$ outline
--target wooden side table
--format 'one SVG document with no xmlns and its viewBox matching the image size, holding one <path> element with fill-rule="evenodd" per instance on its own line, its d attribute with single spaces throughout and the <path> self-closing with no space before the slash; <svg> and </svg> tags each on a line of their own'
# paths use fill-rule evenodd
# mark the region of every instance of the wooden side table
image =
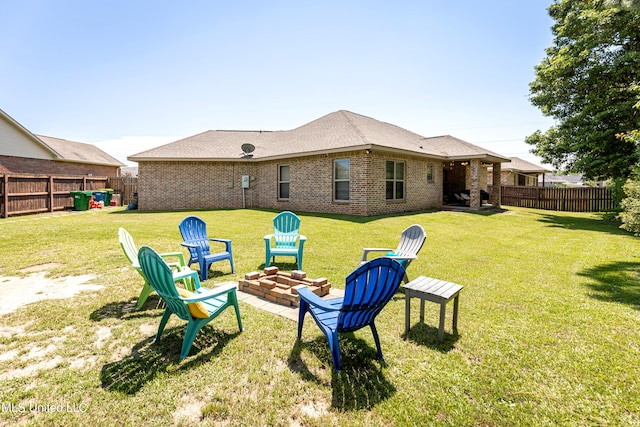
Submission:
<svg viewBox="0 0 640 427">
<path fill-rule="evenodd" d="M 453 283 L 423 276 L 418 277 L 405 285 L 404 284 L 406 309 L 405 318 L 405 334 L 409 333 L 410 325 L 410 299 L 413 297 L 420 299 L 420 322 L 424 323 L 424 304 L 425 300 L 440 304 L 440 312 L 438 339 L 441 343 L 444 338 L 444 328 L 446 304 L 454 298 L 453 324 L 453 332 L 457 334 L 457 325 L 459 294 L 463 286 Z"/>
</svg>

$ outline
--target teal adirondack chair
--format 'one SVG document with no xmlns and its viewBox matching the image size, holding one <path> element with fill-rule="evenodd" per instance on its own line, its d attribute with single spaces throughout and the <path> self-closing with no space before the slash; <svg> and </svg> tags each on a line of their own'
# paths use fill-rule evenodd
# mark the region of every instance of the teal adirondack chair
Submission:
<svg viewBox="0 0 640 427">
<path fill-rule="evenodd" d="M 336 371 L 340 371 L 341 367 L 338 334 L 344 332 L 352 332 L 367 326 L 371 329 L 377 349 L 378 358 L 384 360 L 376 327 L 374 322 L 376 317 L 389 301 L 398 289 L 406 271 L 399 262 L 390 258 L 380 257 L 363 264 L 347 276 L 345 284 L 345 293 L 343 298 L 336 298 L 323 300 L 307 288 L 297 290 L 300 297 L 297 340 L 301 339 L 303 324 L 305 315 L 308 311 L 326 337 L 328 341 L 334 367 Z"/>
<path fill-rule="evenodd" d="M 288 211 L 284 211 L 277 215 L 273 220 L 274 228 L 274 233 L 264 236 L 266 247 L 266 267 L 270 266 L 271 262 L 275 262 L 275 256 L 292 256 L 296 258 L 297 266 L 298 270 L 302 270 L 303 256 L 303 248 L 306 241 L 306 236 L 299 234 L 300 220 L 298 216 L 293 213 Z"/>
<path fill-rule="evenodd" d="M 136 310 L 139 310 L 153 291 L 141 269 L 138 260 L 138 250 L 130 233 L 125 228 L 119 228 L 118 232 L 120 245 L 126 257 L 129 261 L 134 269 L 141 275 L 144 281 L 144 285 L 141 292 L 136 305 Z M 177 261 L 172 262 L 168 262 L 168 265 L 176 269 L 176 274 L 183 270 L 188 269 L 185 263 L 184 257 L 182 252 L 173 252 L 158 254 L 163 258 L 177 258 Z M 181 279 L 187 289 L 193 289 L 193 285 L 190 279 L 179 278 Z"/>
<path fill-rule="evenodd" d="M 153 249 L 144 245 L 138 252 L 139 263 L 152 288 L 162 297 L 166 304 L 166 308 L 161 320 L 154 342 L 158 341 L 171 315 L 175 314 L 181 319 L 187 321 L 187 325 L 180 356 L 180 360 L 184 359 L 188 354 L 197 333 L 202 327 L 214 319 L 229 307 L 234 307 L 240 332 L 243 330 L 238 303 L 235 284 L 223 285 L 213 289 L 201 287 L 198 272 L 189 270 L 186 274 L 192 279 L 196 290 L 192 292 L 176 287 L 171 269 Z"/>
</svg>

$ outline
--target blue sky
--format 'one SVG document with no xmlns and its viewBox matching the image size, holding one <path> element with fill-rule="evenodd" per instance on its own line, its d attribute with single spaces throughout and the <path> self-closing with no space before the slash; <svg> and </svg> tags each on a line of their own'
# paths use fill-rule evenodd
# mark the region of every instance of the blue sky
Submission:
<svg viewBox="0 0 640 427">
<path fill-rule="evenodd" d="M 126 157 L 149 148 L 212 129 L 289 130 L 342 108 L 391 123 L 425 136 L 449 134 L 507 156 L 515 156 L 539 163 L 523 139 L 537 129 L 545 130 L 554 123 L 528 102 L 528 85 L 552 38 L 547 10 L 552 0 L 433 1 L 429 0 L 359 1 L 273 1 L 15 0 L 0 0 L 0 108 L 34 133 L 97 145 L 126 164 Z"/>
</svg>

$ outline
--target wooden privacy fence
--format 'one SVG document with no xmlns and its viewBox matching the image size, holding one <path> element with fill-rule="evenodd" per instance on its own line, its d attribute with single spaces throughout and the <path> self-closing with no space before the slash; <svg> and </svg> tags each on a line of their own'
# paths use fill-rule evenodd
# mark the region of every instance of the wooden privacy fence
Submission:
<svg viewBox="0 0 640 427">
<path fill-rule="evenodd" d="M 60 176 L 28 175 L 13 175 L 5 174 L 0 176 L 0 216 L 5 219 L 10 215 L 15 215 L 44 212 L 52 212 L 58 210 L 71 209 L 75 206 L 71 191 L 92 191 L 107 188 L 112 188 L 115 194 L 119 194 L 120 202 L 126 204 L 131 203 L 134 199 L 134 194 L 137 190 L 137 178 L 125 177 Z"/>
<path fill-rule="evenodd" d="M 108 177 L 108 188 L 112 188 L 114 190 L 114 194 L 121 194 L 120 203 L 125 206 L 131 203 L 137 202 L 136 197 L 138 190 L 138 177 L 122 176 L 116 177 Z"/>
<path fill-rule="evenodd" d="M 585 187 L 563 188 L 520 186 L 501 186 L 501 205 L 524 207 L 559 211 L 580 212 L 605 212 L 613 210 L 615 206 L 611 190 L 603 187 Z M 489 186 L 488 192 L 491 193 L 491 186 Z"/>
</svg>

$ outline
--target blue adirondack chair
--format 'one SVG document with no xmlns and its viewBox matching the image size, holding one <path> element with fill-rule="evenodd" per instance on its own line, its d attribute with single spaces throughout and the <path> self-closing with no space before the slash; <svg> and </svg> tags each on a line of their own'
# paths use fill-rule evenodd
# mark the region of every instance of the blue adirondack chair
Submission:
<svg viewBox="0 0 640 427">
<path fill-rule="evenodd" d="M 266 260 L 265 264 L 268 268 L 271 262 L 275 262 L 275 256 L 292 256 L 296 258 L 297 266 L 298 270 L 302 270 L 303 256 L 303 248 L 306 241 L 306 236 L 299 234 L 300 220 L 298 216 L 293 213 L 288 211 L 284 211 L 279 214 L 273 219 L 274 229 L 274 233 L 264 236 L 266 247 Z M 272 239 L 274 245 L 272 247 Z"/>
<path fill-rule="evenodd" d="M 138 250 L 130 233 L 125 229 L 121 227 L 118 232 L 120 245 L 126 257 L 129 261 L 134 269 L 141 275 L 144 281 L 144 285 L 142 289 L 136 305 L 136 310 L 139 310 L 143 305 L 153 290 L 149 284 L 140 267 L 138 261 Z M 159 254 L 163 259 L 174 258 L 178 260 L 171 262 L 167 262 L 169 266 L 173 267 L 178 275 L 182 270 L 187 268 L 185 262 L 184 257 L 182 252 L 172 252 Z M 189 279 L 182 278 L 179 280 L 183 281 L 186 288 L 191 290 L 193 285 Z"/>
<path fill-rule="evenodd" d="M 184 359 L 188 354 L 197 333 L 202 327 L 214 319 L 227 308 L 233 306 L 235 310 L 237 320 L 240 331 L 243 330 L 238 304 L 235 284 L 223 285 L 214 289 L 208 289 L 200 286 L 200 281 L 196 272 L 189 270 L 184 274 L 192 279 L 196 290 L 192 292 L 176 287 L 171 269 L 153 249 L 144 245 L 138 252 L 139 263 L 152 288 L 162 297 L 166 304 L 166 308 L 161 320 L 154 342 L 158 341 L 171 315 L 176 314 L 179 318 L 188 322 L 180 355 L 180 360 Z"/>
<path fill-rule="evenodd" d="M 378 335 L 374 321 L 376 317 L 392 297 L 399 287 L 405 272 L 400 263 L 390 258 L 380 257 L 363 264 L 347 276 L 346 280 L 344 297 L 325 300 L 321 299 L 307 288 L 303 288 L 298 291 L 300 297 L 298 327 L 298 339 L 301 339 L 302 330 L 305 314 L 309 312 L 327 338 L 335 370 L 340 371 L 341 367 L 338 334 L 342 332 L 350 332 L 358 330 L 366 326 L 370 326 L 376 344 L 378 357 L 384 361 Z"/>
<path fill-rule="evenodd" d="M 225 260 L 229 260 L 231 267 L 231 272 L 234 273 L 234 265 L 231 245 L 232 241 L 228 239 L 214 238 L 208 238 L 206 227 L 206 223 L 198 217 L 194 216 L 188 216 L 180 222 L 179 227 L 183 240 L 182 246 L 188 247 L 190 253 L 189 266 L 193 263 L 199 262 L 201 280 L 208 280 L 208 271 L 212 263 Z M 220 252 L 212 253 L 209 242 L 217 242 L 225 244 L 225 250 Z"/>
</svg>

